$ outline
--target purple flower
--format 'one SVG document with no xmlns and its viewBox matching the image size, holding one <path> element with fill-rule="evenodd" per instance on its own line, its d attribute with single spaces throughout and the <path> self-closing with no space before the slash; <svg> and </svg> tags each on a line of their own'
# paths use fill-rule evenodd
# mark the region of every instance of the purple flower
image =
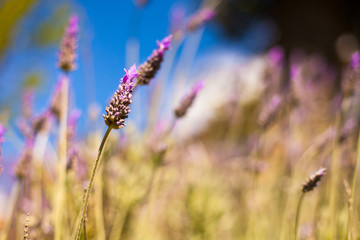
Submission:
<svg viewBox="0 0 360 240">
<path fill-rule="evenodd" d="M 52 113 L 50 110 L 46 110 L 38 116 L 33 119 L 32 123 L 34 134 L 36 134 L 42 131 L 46 131 L 50 128 L 51 124 L 51 121 Z"/>
<path fill-rule="evenodd" d="M 77 47 L 78 22 L 78 16 L 74 15 L 70 17 L 69 23 L 64 35 L 62 41 L 60 45 L 60 50 L 58 54 L 58 67 L 64 71 L 64 72 L 68 72 L 72 71 L 76 69 L 75 60 L 77 57 L 76 51 Z"/>
<path fill-rule="evenodd" d="M 284 61 L 284 51 L 281 47 L 277 46 L 272 48 L 271 48 L 269 52 L 268 51 L 268 55 L 270 59 L 271 64 L 274 66 L 282 66 Z"/>
<path fill-rule="evenodd" d="M 167 51 L 170 47 L 170 46 L 172 39 L 172 35 L 170 35 L 166 37 L 162 40 L 161 41 L 157 41 L 158 48 L 157 51 L 159 53 L 157 53 L 154 51 L 152 55 L 162 54 L 161 55 L 163 56 L 166 50 Z"/>
<path fill-rule="evenodd" d="M 199 81 L 201 82 L 196 83 L 187 95 L 184 96 L 179 105 L 175 108 L 174 113 L 176 118 L 180 118 L 184 116 L 193 103 L 199 91 L 203 88 L 204 84 L 204 81 Z"/>
<path fill-rule="evenodd" d="M 32 114 L 33 105 L 34 95 L 34 91 L 30 89 L 23 91 L 22 100 L 22 112 L 24 117 L 28 119 L 31 118 Z"/>
<path fill-rule="evenodd" d="M 76 109 L 72 111 L 68 121 L 67 136 L 69 145 L 70 144 L 72 144 L 74 138 L 75 132 L 76 124 L 81 115 L 81 111 L 77 109 Z"/>
<path fill-rule="evenodd" d="M 170 48 L 170 46 L 172 39 L 172 35 L 169 35 L 169 36 L 165 38 L 161 41 L 157 41 L 158 48 L 154 50 L 152 54 L 145 63 L 144 63 L 138 68 L 139 76 L 137 79 L 137 84 L 140 85 L 148 85 L 150 82 L 154 77 L 160 68 L 164 57 L 165 52 Z"/>
<path fill-rule="evenodd" d="M 33 156 L 33 146 L 34 142 L 31 140 L 26 142 L 26 146 L 22 154 L 15 167 L 15 174 L 18 179 L 22 179 L 26 177 L 29 174 Z"/>
<path fill-rule="evenodd" d="M 360 67 L 360 55 L 359 51 L 357 51 L 353 53 L 351 59 L 350 65 L 353 70 L 358 70 Z"/>
<path fill-rule="evenodd" d="M 352 55 L 350 63 L 348 69 L 345 70 L 343 74 L 342 83 L 341 81 L 342 87 L 342 91 L 345 97 L 346 96 L 352 96 L 354 93 L 358 91 L 360 82 L 359 83 L 360 77 L 360 55 L 359 51 L 355 51 Z"/>
<path fill-rule="evenodd" d="M 0 125 L 0 143 L 4 142 L 4 138 L 3 138 L 5 131 L 6 131 L 4 126 L 1 124 Z"/>
<path fill-rule="evenodd" d="M 325 174 L 327 169 L 323 167 L 321 167 L 318 171 L 308 177 L 303 184 L 303 189 L 301 190 L 305 193 L 311 191 L 316 187 L 318 183 Z"/>
<path fill-rule="evenodd" d="M 281 108 L 282 99 L 281 95 L 275 94 L 265 106 L 263 110 L 260 113 L 259 117 L 258 122 L 261 127 L 265 129 L 272 123 L 273 123 L 277 116 Z"/>
<path fill-rule="evenodd" d="M 67 27 L 66 32 L 67 34 L 72 36 L 75 37 L 77 36 L 79 30 L 78 27 L 78 16 L 76 15 L 74 15 L 70 17 L 68 28 Z"/>
<path fill-rule="evenodd" d="M 172 7 L 170 15 L 171 31 L 175 36 L 177 32 L 181 30 L 181 27 L 185 17 L 185 9 L 183 5 L 177 4 L 176 6 Z"/>
<path fill-rule="evenodd" d="M 5 132 L 5 129 L 1 123 L 0 126 L 0 164 L 1 162 L 1 149 L 2 151 L 1 147 L 1 143 L 5 141 L 4 140 L 3 136 Z M 0 166 L 0 174 L 2 173 L 3 169 L 1 165 Z"/>
<path fill-rule="evenodd" d="M 216 12 L 211 8 L 203 8 L 190 17 L 190 19 L 187 26 L 187 30 L 191 32 L 197 29 L 204 24 L 212 19 L 216 16 Z"/>
<path fill-rule="evenodd" d="M 118 129 L 126 126 L 125 120 L 130 112 L 129 105 L 133 102 L 131 101 L 134 84 L 133 80 L 139 75 L 136 71 L 135 63 L 128 71 L 125 69 L 125 76 L 121 80 L 118 89 L 114 94 L 113 98 L 112 98 L 108 107 L 106 107 L 106 116 L 104 113 L 103 115 L 106 125 L 114 129 Z"/>
</svg>

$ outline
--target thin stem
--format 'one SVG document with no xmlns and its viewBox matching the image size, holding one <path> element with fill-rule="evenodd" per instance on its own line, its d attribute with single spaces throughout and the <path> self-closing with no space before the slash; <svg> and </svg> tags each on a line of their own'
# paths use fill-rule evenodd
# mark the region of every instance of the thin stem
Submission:
<svg viewBox="0 0 360 240">
<path fill-rule="evenodd" d="M 12 224 L 13 223 L 15 218 L 16 218 L 16 210 L 18 205 L 20 193 L 22 188 L 22 180 L 18 180 L 13 187 L 11 193 L 10 198 L 12 205 L 8 208 L 10 209 L 9 216 L 8 220 L 3 228 L 3 234 L 0 239 L 3 240 L 7 240 L 11 230 Z"/>
<path fill-rule="evenodd" d="M 83 222 L 84 228 L 83 226 L 84 230 L 84 240 L 87 240 L 87 235 L 86 224 L 86 220 L 84 217 Z"/>
<path fill-rule="evenodd" d="M 339 158 L 340 151 L 339 146 L 339 136 L 341 131 L 341 127 L 343 122 L 344 108 L 344 103 L 342 100 L 340 111 L 336 114 L 335 125 L 335 135 L 333 140 L 331 158 L 331 165 L 330 188 L 330 229 L 329 234 L 331 239 L 334 239 L 337 234 L 337 223 L 336 221 L 337 211 L 336 207 L 338 199 L 337 198 L 338 186 L 340 170 L 339 172 L 340 165 Z"/>
<path fill-rule="evenodd" d="M 114 219 L 112 229 L 110 235 L 109 240 L 120 240 L 121 238 L 121 233 L 123 232 L 123 228 L 126 216 L 128 215 L 128 211 L 130 210 L 130 206 L 128 205 L 127 205 L 123 207 L 122 211 L 118 209 Z"/>
<path fill-rule="evenodd" d="M 103 176 L 103 167 L 102 169 L 100 165 L 99 173 L 96 178 L 98 179 L 98 180 L 95 191 L 95 200 L 96 198 L 95 205 L 95 216 L 96 220 L 97 238 L 99 240 L 105 240 L 106 238 L 104 222 L 103 205 L 103 184 L 102 180 Z"/>
<path fill-rule="evenodd" d="M 62 240 L 62 234 L 64 231 L 62 227 L 63 220 L 64 206 L 64 201 L 66 178 L 66 170 L 67 148 L 67 123 L 68 101 L 68 93 L 69 83 L 67 75 L 63 81 L 62 89 L 60 89 L 61 103 L 59 130 L 58 157 L 59 157 L 58 170 L 57 194 L 55 199 L 54 222 L 54 234 L 55 232 L 54 240 Z"/>
<path fill-rule="evenodd" d="M 97 157 L 94 164 L 89 182 L 86 193 L 85 198 L 85 200 L 83 204 L 81 218 L 79 225 L 77 229 L 77 234 L 76 232 L 75 240 L 76 240 L 80 239 L 81 231 L 85 216 L 89 198 L 90 194 L 93 184 L 95 177 L 96 171 L 100 162 L 100 157 L 102 152 L 104 148 L 105 143 L 112 129 L 111 127 L 108 127 L 105 133 L 99 148 Z"/>
<path fill-rule="evenodd" d="M 360 156 L 360 131 L 358 135 L 356 154 L 357 155 L 355 161 L 354 171 L 352 181 L 351 191 L 353 210 L 355 210 L 356 203 L 354 202 L 356 201 L 355 194 L 357 174 L 358 164 Z M 356 235 L 354 233 L 354 239 L 356 239 Z M 349 225 L 349 222 L 348 223 Z"/>
<path fill-rule="evenodd" d="M 295 230 L 294 235 L 295 233 L 295 238 L 293 239 L 297 240 L 298 238 L 298 229 L 300 214 L 301 209 L 304 196 L 305 196 L 305 193 L 302 191 L 300 196 L 298 204 L 296 213 L 295 226 Z"/>
</svg>

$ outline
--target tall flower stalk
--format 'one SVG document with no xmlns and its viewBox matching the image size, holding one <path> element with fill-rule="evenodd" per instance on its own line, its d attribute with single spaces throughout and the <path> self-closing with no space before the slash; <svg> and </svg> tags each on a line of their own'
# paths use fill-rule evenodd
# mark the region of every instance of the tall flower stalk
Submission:
<svg viewBox="0 0 360 240">
<path fill-rule="evenodd" d="M 125 120 L 130 112 L 129 106 L 132 102 L 132 94 L 134 86 L 133 80 L 139 75 L 136 71 L 136 67 L 134 64 L 127 72 L 125 68 L 125 76 L 121 80 L 118 89 L 114 94 L 113 98 L 112 98 L 108 107 L 106 107 L 106 114 L 103 115 L 105 123 L 108 127 L 101 142 L 98 152 L 91 174 L 88 186 L 86 190 L 84 201 L 81 212 L 81 218 L 78 227 L 77 227 L 75 239 L 80 239 L 82 229 L 87 209 L 90 193 L 93 186 L 96 172 L 100 163 L 100 158 L 104 148 L 107 139 L 112 129 L 119 129 L 126 126 Z"/>
<path fill-rule="evenodd" d="M 76 15 L 70 17 L 69 23 L 60 45 L 60 50 L 58 54 L 58 66 L 60 70 L 62 70 L 64 75 L 60 78 L 60 82 L 58 91 L 59 105 L 58 113 L 59 125 L 58 160 L 57 174 L 58 180 L 57 184 L 58 188 L 55 199 L 54 222 L 54 239 L 59 240 L 63 239 L 63 218 L 64 200 L 66 180 L 67 143 L 67 124 L 68 102 L 69 81 L 68 76 L 70 72 L 76 69 L 75 59 L 77 58 L 76 51 L 77 47 L 78 19 Z"/>
</svg>

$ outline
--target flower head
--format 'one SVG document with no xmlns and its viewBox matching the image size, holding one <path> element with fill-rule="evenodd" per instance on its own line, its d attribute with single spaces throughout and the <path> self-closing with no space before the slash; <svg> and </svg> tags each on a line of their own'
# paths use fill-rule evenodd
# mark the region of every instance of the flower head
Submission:
<svg viewBox="0 0 360 240">
<path fill-rule="evenodd" d="M 176 118 L 180 118 L 184 116 L 187 112 L 190 107 L 193 103 L 198 93 L 204 86 L 204 81 L 199 81 L 201 82 L 196 83 L 187 95 L 185 95 L 179 105 L 175 108 L 174 113 L 176 117 Z"/>
<path fill-rule="evenodd" d="M 351 69 L 358 70 L 359 70 L 360 66 L 360 52 L 358 51 L 356 51 L 356 52 L 352 54 L 350 65 L 353 68 Z"/>
<path fill-rule="evenodd" d="M 183 5 L 177 4 L 171 9 L 170 22 L 170 30 L 173 35 L 175 40 L 179 39 L 181 37 L 182 31 L 182 26 L 185 16 L 185 9 Z"/>
<path fill-rule="evenodd" d="M 32 114 L 33 105 L 34 97 L 34 91 L 30 89 L 23 91 L 22 100 L 22 113 L 24 117 L 28 119 L 31 118 Z"/>
<path fill-rule="evenodd" d="M 204 24 L 212 19 L 216 16 L 216 12 L 211 8 L 203 8 L 197 12 L 192 16 L 191 16 L 187 26 L 187 30 L 191 32 L 197 29 Z"/>
<path fill-rule="evenodd" d="M 1 143 L 5 141 L 4 140 L 3 136 L 5 132 L 5 129 L 1 123 L 0 125 L 0 163 L 1 161 Z M 0 174 L 1 174 L 3 169 L 1 165 L 0 166 Z"/>
<path fill-rule="evenodd" d="M 318 171 L 308 177 L 303 184 L 303 189 L 301 190 L 305 193 L 313 190 L 317 185 L 317 184 L 326 173 L 326 168 L 322 167 L 318 170 Z"/>
<path fill-rule="evenodd" d="M 74 15 L 70 17 L 69 23 L 62 40 L 60 46 L 60 50 L 58 54 L 58 67 L 63 70 L 63 71 L 68 72 L 75 70 L 76 68 L 75 60 L 77 57 L 76 51 L 77 47 L 78 22 L 78 16 Z"/>
<path fill-rule="evenodd" d="M 18 179 L 21 179 L 25 177 L 29 174 L 33 156 L 33 141 L 31 140 L 26 143 L 26 146 L 23 153 L 22 154 L 15 167 L 15 174 Z"/>
<path fill-rule="evenodd" d="M 112 128 L 117 129 L 121 128 L 125 126 L 125 120 L 130 112 L 129 105 L 133 102 L 131 101 L 134 83 L 133 80 L 139 75 L 136 71 L 136 66 L 134 65 L 127 71 L 125 68 L 125 76 L 121 80 L 118 89 L 114 94 L 113 98 L 112 98 L 108 107 L 106 107 L 106 114 L 107 115 L 103 114 L 104 119 L 107 126 Z"/>
<path fill-rule="evenodd" d="M 348 68 L 345 72 L 341 83 L 342 87 L 342 91 L 345 97 L 346 96 L 352 96 L 357 90 L 358 92 L 360 81 L 360 54 L 357 50 L 356 52 L 352 54 L 351 60 Z"/>
<path fill-rule="evenodd" d="M 81 111 L 77 109 L 76 109 L 72 111 L 68 120 L 67 135 L 68 141 L 66 141 L 70 144 L 72 144 L 74 139 L 75 134 L 76 124 L 81 115 Z"/>
<path fill-rule="evenodd" d="M 261 127 L 265 129 L 273 123 L 277 116 L 281 108 L 282 98 L 279 94 L 275 94 L 265 106 L 263 110 L 261 112 L 258 119 L 258 122 Z"/>
<path fill-rule="evenodd" d="M 165 52 L 170 48 L 170 46 L 172 39 L 172 35 L 171 35 L 160 41 L 157 41 L 158 48 L 154 50 L 152 54 L 145 63 L 144 63 L 138 68 L 139 76 L 137 79 L 137 84 L 140 85 L 146 85 L 150 83 L 151 79 L 153 79 L 156 74 L 160 68 L 162 62 L 164 57 Z"/>
<path fill-rule="evenodd" d="M 40 133 L 38 132 L 44 131 L 49 129 L 51 125 L 51 119 L 52 113 L 50 110 L 46 110 L 38 116 L 33 119 L 32 122 L 32 126 L 34 133 L 35 134 Z"/>
<path fill-rule="evenodd" d="M 4 126 L 1 124 L 0 125 L 0 143 L 4 142 L 4 138 L 3 138 L 5 131 L 6 131 Z"/>
</svg>

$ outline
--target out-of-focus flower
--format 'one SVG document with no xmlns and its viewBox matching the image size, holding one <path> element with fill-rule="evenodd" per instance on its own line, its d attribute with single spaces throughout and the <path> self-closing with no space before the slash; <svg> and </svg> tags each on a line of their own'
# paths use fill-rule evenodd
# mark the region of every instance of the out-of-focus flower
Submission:
<svg viewBox="0 0 360 240">
<path fill-rule="evenodd" d="M 50 120 L 51 116 L 52 113 L 48 110 L 46 110 L 46 111 L 40 114 L 40 115 L 33 119 L 32 123 L 33 127 L 34 134 L 36 134 L 42 131 L 49 129 L 51 122 Z"/>
<path fill-rule="evenodd" d="M 184 96 L 179 105 L 175 108 L 174 113 L 176 118 L 182 118 L 187 112 L 190 107 L 193 103 L 199 91 L 203 88 L 204 84 L 204 81 L 199 81 L 201 82 L 196 83 L 194 87 L 192 88 L 188 94 Z"/>
<path fill-rule="evenodd" d="M 344 125 L 340 132 L 339 139 L 340 142 L 342 142 L 346 140 L 354 131 L 354 130 L 358 125 L 358 124 L 355 118 L 351 118 L 347 120 Z"/>
<path fill-rule="evenodd" d="M 26 146 L 22 155 L 18 161 L 15 167 L 15 174 L 18 179 L 22 179 L 29 175 L 30 167 L 32 161 L 33 155 L 32 157 L 33 149 L 33 141 L 30 141 L 26 143 Z"/>
<path fill-rule="evenodd" d="M 182 34 L 182 27 L 185 17 L 185 9 L 183 5 L 177 4 L 173 7 L 172 8 L 170 14 L 170 30 L 174 38 L 174 40 L 177 40 L 181 38 Z"/>
<path fill-rule="evenodd" d="M 77 109 L 76 109 L 72 111 L 68 121 L 67 133 L 68 143 L 72 143 L 73 139 L 74 139 L 76 124 L 81 115 L 81 111 Z"/>
<path fill-rule="evenodd" d="M 268 53 L 268 56 L 270 60 L 271 65 L 276 66 L 282 66 L 284 63 L 284 52 L 283 48 L 279 46 L 274 46 L 276 47 L 271 48 Z"/>
<path fill-rule="evenodd" d="M 78 151 L 77 149 L 73 147 L 69 152 L 68 157 L 69 155 L 67 163 L 66 168 L 69 172 L 69 170 L 74 170 L 76 171 L 78 159 L 79 157 Z"/>
<path fill-rule="evenodd" d="M 283 68 L 284 70 L 284 61 L 285 63 L 284 55 L 284 51 L 281 47 L 277 46 L 269 50 L 268 54 L 267 55 L 267 62 L 266 67 L 264 73 L 264 81 L 266 89 L 266 93 L 270 93 L 270 95 L 271 95 L 277 92 L 281 89 L 283 81 L 284 73 Z"/>
<path fill-rule="evenodd" d="M 5 132 L 5 128 L 1 123 L 0 125 L 0 143 L 4 142 L 4 137 L 3 137 Z"/>
<path fill-rule="evenodd" d="M 34 94 L 33 90 L 26 90 L 23 92 L 22 99 L 22 113 L 25 118 L 30 119 L 32 115 L 33 106 Z"/>
<path fill-rule="evenodd" d="M 158 48 L 154 50 L 152 54 L 145 63 L 144 63 L 138 68 L 139 75 L 137 79 L 137 84 L 140 85 L 146 85 L 150 83 L 151 79 L 153 79 L 159 69 L 160 69 L 162 61 L 163 61 L 165 52 L 170 48 L 170 45 L 172 40 L 172 36 L 170 35 L 162 40 L 157 42 Z"/>
<path fill-rule="evenodd" d="M 50 107 L 50 110 L 53 115 L 58 119 L 60 119 L 61 111 L 61 103 L 63 87 L 65 81 L 68 81 L 67 77 L 63 75 L 62 75 L 59 80 L 54 93 Z"/>
<path fill-rule="evenodd" d="M 336 79 L 337 75 L 335 70 L 320 56 L 313 55 L 315 56 L 303 57 L 299 59 L 295 62 L 291 64 L 291 69 L 290 73 L 291 81 L 291 88 L 294 98 L 306 106 L 315 109 L 320 105 L 322 105 L 324 110 L 324 104 L 326 104 L 334 97 Z"/>
<path fill-rule="evenodd" d="M 317 184 L 326 173 L 326 168 L 322 167 L 316 172 L 308 177 L 303 184 L 303 189 L 301 190 L 305 193 L 311 191 L 315 188 L 316 188 Z"/>
<path fill-rule="evenodd" d="M 359 70 L 360 66 L 360 55 L 359 51 L 356 51 L 352 56 L 351 60 L 350 65 L 352 68 L 352 69 L 357 70 Z"/>
<path fill-rule="evenodd" d="M 281 104 L 283 99 L 282 99 L 281 95 L 277 94 L 275 94 L 265 106 L 263 110 L 260 113 L 258 120 L 258 122 L 261 127 L 265 129 L 272 123 L 273 123 L 276 118 L 278 114 L 281 109 Z"/>
<path fill-rule="evenodd" d="M 216 12 L 211 8 L 203 8 L 191 16 L 188 22 L 187 26 L 187 30 L 190 32 L 194 31 L 212 19 L 216 16 Z"/>
<path fill-rule="evenodd" d="M 359 89 L 360 73 L 360 54 L 357 50 L 357 52 L 353 53 L 349 66 L 346 70 L 343 76 L 342 82 L 342 91 L 345 97 L 346 96 L 351 96 Z"/>
<path fill-rule="evenodd" d="M 21 117 L 22 118 L 17 119 L 16 123 L 18 128 L 23 136 L 28 139 L 30 139 L 34 137 L 34 129 L 33 131 L 31 124 L 30 126 L 28 122 L 25 118 Z"/>
<path fill-rule="evenodd" d="M 70 17 L 69 23 L 64 36 L 60 45 L 60 50 L 58 54 L 58 67 L 64 71 L 65 72 L 69 72 L 75 70 L 76 68 L 75 60 L 77 57 L 76 51 L 77 47 L 78 22 L 78 16 L 74 15 Z"/>
<path fill-rule="evenodd" d="M 131 101 L 134 84 L 133 80 L 139 75 L 136 71 L 136 66 L 134 65 L 127 71 L 125 69 L 125 76 L 121 80 L 118 89 L 114 94 L 112 98 L 108 107 L 106 107 L 106 114 L 107 115 L 103 114 L 104 119 L 107 126 L 114 129 L 118 129 L 126 126 L 125 120 L 130 112 L 129 105 L 133 102 Z"/>
<path fill-rule="evenodd" d="M 2 151 L 1 146 L 2 142 L 4 142 L 4 136 L 3 138 L 5 131 L 5 129 L 1 123 L 0 126 L 0 164 L 1 162 L 1 156 L 2 152 L 1 149 Z M 3 169 L 1 165 L 0 166 L 0 174 L 2 173 Z"/>
</svg>

